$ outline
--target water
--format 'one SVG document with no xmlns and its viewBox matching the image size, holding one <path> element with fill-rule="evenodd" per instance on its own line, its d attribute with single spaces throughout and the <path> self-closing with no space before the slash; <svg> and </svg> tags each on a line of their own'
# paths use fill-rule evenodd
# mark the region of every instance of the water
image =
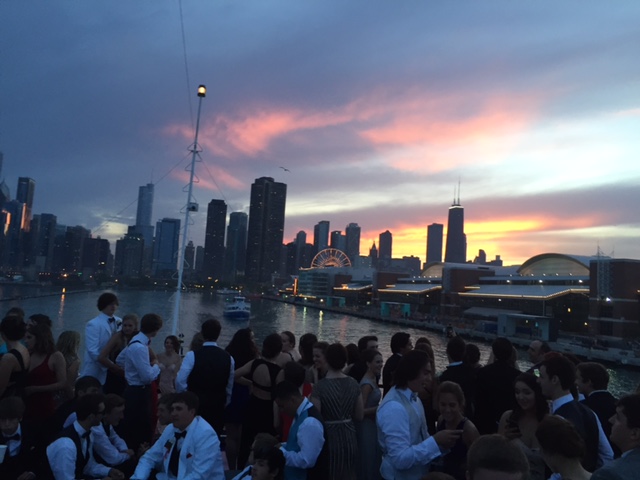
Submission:
<svg viewBox="0 0 640 480">
<path fill-rule="evenodd" d="M 435 354 L 437 371 L 442 371 L 448 364 L 445 351 L 447 339 L 432 332 L 389 324 L 305 307 L 259 299 L 252 302 L 252 316 L 250 321 L 228 319 L 222 316 L 224 297 L 207 292 L 189 292 L 182 295 L 180 322 L 178 331 L 184 334 L 187 346 L 203 321 L 212 316 L 218 318 L 223 325 L 219 341 L 220 346 L 226 346 L 236 330 L 248 326 L 252 327 L 259 345 L 264 337 L 271 333 L 286 330 L 292 331 L 298 339 L 302 334 L 309 332 L 315 333 L 319 339 L 327 342 L 356 343 L 359 338 L 365 335 L 378 335 L 381 353 L 385 359 L 391 355 L 389 343 L 392 334 L 402 329 L 411 334 L 414 341 L 422 335 L 431 339 Z M 0 314 L 15 306 L 23 307 L 27 315 L 44 312 L 52 318 L 55 338 L 62 330 L 76 330 L 83 333 L 86 322 L 97 315 L 96 301 L 101 292 L 63 293 L 62 288 L 1 285 L 0 298 L 23 297 L 18 300 L 7 300 L 0 302 Z M 135 313 L 140 316 L 151 312 L 159 314 L 165 321 L 163 328 L 151 344 L 158 351 L 162 350 L 163 339 L 171 333 L 174 302 L 173 292 L 154 291 L 121 290 L 117 292 L 120 304 L 117 314 L 121 317 L 128 313 Z M 615 396 L 619 396 L 634 391 L 640 383 L 640 372 L 621 368 L 609 369 L 611 379 L 609 388 Z M 475 340 L 481 352 L 481 363 L 486 363 L 490 353 L 490 345 Z M 519 368 L 525 371 L 530 365 L 525 351 L 520 351 Z"/>
</svg>

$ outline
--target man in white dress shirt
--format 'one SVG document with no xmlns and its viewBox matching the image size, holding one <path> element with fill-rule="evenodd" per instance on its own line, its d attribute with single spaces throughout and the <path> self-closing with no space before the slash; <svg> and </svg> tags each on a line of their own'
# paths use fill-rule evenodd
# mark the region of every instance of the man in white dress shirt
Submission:
<svg viewBox="0 0 640 480">
<path fill-rule="evenodd" d="M 172 407 L 172 418 L 173 428 L 169 427 L 165 429 L 162 435 L 141 458 L 131 480 L 147 480 L 155 468 L 162 466 L 161 471 L 156 474 L 157 480 L 221 480 L 225 478 L 218 436 L 210 425 L 196 414 L 198 406 L 198 398 L 193 392 L 184 392 L 176 394 Z"/>
<path fill-rule="evenodd" d="M 92 427 L 99 425 L 105 413 L 104 396 L 100 394 L 90 394 L 79 398 L 76 411 L 77 419 L 71 426 L 63 430 L 58 439 L 51 443 L 46 450 L 47 458 L 55 480 L 64 480 L 84 478 L 88 477 L 95 478 L 109 478 L 115 480 L 125 479 L 123 473 L 118 470 L 97 462 L 93 454 L 93 445 L 94 441 L 91 431 Z"/>
<path fill-rule="evenodd" d="M 395 384 L 384 398 L 378 408 L 376 418 L 378 429 L 378 439 L 383 455 L 380 473 L 385 480 L 420 480 L 428 471 L 428 465 L 453 446 L 462 433 L 462 430 L 443 430 L 429 437 L 423 405 L 417 396 L 432 381 L 433 373 L 430 360 L 425 351 L 413 350 L 402 357 L 394 373 Z"/>
<path fill-rule="evenodd" d="M 125 442 L 118 434 L 115 429 L 124 417 L 125 403 L 124 399 L 118 395 L 114 394 L 109 394 L 105 396 L 105 413 L 101 424 L 92 428 L 92 433 L 94 440 L 94 452 L 98 461 L 107 465 L 116 467 L 129 477 L 135 468 L 135 452 L 127 446 Z"/>
<path fill-rule="evenodd" d="M 85 328 L 85 349 L 82 367 L 81 376 L 92 376 L 98 379 L 103 387 L 105 383 L 107 375 L 107 368 L 98 361 L 99 356 L 101 351 L 113 334 L 120 329 L 121 321 L 120 317 L 114 315 L 118 307 L 119 303 L 116 295 L 110 292 L 106 292 L 99 296 L 97 304 L 100 314 L 88 322 Z"/>
</svg>

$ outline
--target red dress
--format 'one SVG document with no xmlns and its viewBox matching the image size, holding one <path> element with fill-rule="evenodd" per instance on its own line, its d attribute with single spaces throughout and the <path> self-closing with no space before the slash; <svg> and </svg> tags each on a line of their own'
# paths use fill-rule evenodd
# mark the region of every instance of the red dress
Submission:
<svg viewBox="0 0 640 480">
<path fill-rule="evenodd" d="M 34 393 L 28 396 L 25 401 L 26 408 L 24 417 L 28 419 L 45 420 L 50 418 L 55 412 L 54 391 L 42 392 Z M 26 386 L 41 386 L 54 384 L 57 380 L 55 372 L 49 366 L 50 355 L 47 355 L 41 364 L 36 367 L 27 374 Z"/>
</svg>

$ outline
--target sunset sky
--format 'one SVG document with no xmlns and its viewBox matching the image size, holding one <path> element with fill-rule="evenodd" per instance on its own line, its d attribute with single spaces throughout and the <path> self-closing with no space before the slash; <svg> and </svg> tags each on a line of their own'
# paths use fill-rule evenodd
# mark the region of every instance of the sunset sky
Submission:
<svg viewBox="0 0 640 480">
<path fill-rule="evenodd" d="M 520 2 L 506 1 L 248 0 L 244 1 L 144 0 L 125 2 L 52 0 L 0 2 L 0 150 L 5 154 L 2 174 L 14 197 L 19 175 L 36 179 L 34 213 L 55 213 L 60 224 L 85 226 L 101 237 L 116 241 L 135 220 L 138 186 L 157 181 L 153 218 L 183 218 L 190 144 L 193 140 L 198 84 L 207 84 L 209 94 L 203 102 L 200 138 L 202 163 L 198 163 L 195 196 L 200 205 L 188 238 L 202 246 L 208 201 L 223 197 L 232 211 L 248 211 L 250 186 L 256 177 L 269 176 L 288 185 L 285 244 L 303 229 L 313 242 L 313 225 L 329 219 L 332 230 L 342 230 L 352 221 L 362 227 L 361 255 L 388 229 L 393 233 L 393 257 L 413 254 L 425 260 L 427 225 L 444 222 L 459 182 L 470 260 L 483 248 L 490 259 L 500 254 L 508 266 L 545 252 L 593 255 L 599 249 L 618 258 L 640 258 L 640 2 L 634 0 L 609 2 L 557 1 Z"/>
</svg>

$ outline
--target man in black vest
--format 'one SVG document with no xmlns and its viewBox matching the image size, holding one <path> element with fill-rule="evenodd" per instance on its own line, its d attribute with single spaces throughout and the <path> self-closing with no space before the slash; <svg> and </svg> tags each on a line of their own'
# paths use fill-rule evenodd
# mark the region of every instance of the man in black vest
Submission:
<svg viewBox="0 0 640 480">
<path fill-rule="evenodd" d="M 583 394 L 585 398 L 581 402 L 596 413 L 608 439 L 610 437 L 611 429 L 611 424 L 609 421 L 616 413 L 616 409 L 617 399 L 607 390 L 609 381 L 609 375 L 606 369 L 602 364 L 594 362 L 582 362 L 576 366 L 576 383 L 579 393 Z"/>
<path fill-rule="evenodd" d="M 51 443 L 46 450 L 47 458 L 55 480 L 79 479 L 88 477 L 95 478 L 109 478 L 115 480 L 125 479 L 123 473 L 118 470 L 99 463 L 95 459 L 93 453 L 93 439 L 91 433 L 91 428 L 99 425 L 105 413 L 104 395 L 99 394 L 88 394 L 78 399 L 76 411 L 77 419 L 73 424 L 62 431 L 58 439 Z"/>
<path fill-rule="evenodd" d="M 586 406 L 578 402 L 569 391 L 575 382 L 575 365 L 563 355 L 558 354 L 544 360 L 541 364 L 539 382 L 543 395 L 552 401 L 550 413 L 561 416 L 573 424 L 582 437 L 586 446 L 586 454 L 582 463 L 584 468 L 591 472 L 598 468 L 611 462 L 613 458 L 613 452 L 596 414 Z"/>
<path fill-rule="evenodd" d="M 187 390 L 195 393 L 199 399 L 199 409 L 198 414 L 214 428 L 219 437 L 222 433 L 224 425 L 224 408 L 230 401 L 234 378 L 235 363 L 233 358 L 216 343 L 221 331 L 221 323 L 216 319 L 209 319 L 202 324 L 201 333 L 204 339 L 203 347 L 196 352 L 190 351 L 185 357 L 176 379 L 176 391 L 181 392 Z"/>
<path fill-rule="evenodd" d="M 465 398 L 465 415 L 471 419 L 473 416 L 473 407 L 475 399 L 475 379 L 476 373 L 474 368 L 464 363 L 463 362 L 466 346 L 465 342 L 460 336 L 455 336 L 450 339 L 447 344 L 446 351 L 449 362 L 450 362 L 445 371 L 439 376 L 439 383 L 446 381 L 451 381 L 456 383 L 462 388 Z"/>
</svg>

